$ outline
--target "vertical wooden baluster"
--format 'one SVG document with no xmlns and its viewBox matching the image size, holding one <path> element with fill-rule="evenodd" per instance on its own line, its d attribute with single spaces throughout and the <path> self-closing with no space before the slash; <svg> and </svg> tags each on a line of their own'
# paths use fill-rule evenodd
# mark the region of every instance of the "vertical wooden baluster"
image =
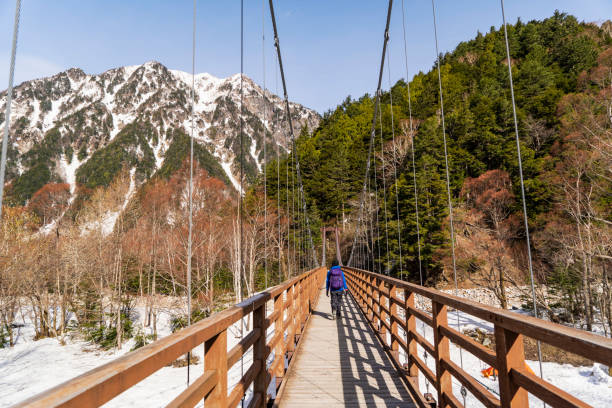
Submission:
<svg viewBox="0 0 612 408">
<path fill-rule="evenodd" d="M 263 407 L 267 405 L 267 380 L 268 374 L 266 364 L 266 358 L 265 354 L 266 346 L 266 328 L 265 324 L 266 316 L 266 302 L 253 311 L 253 329 L 260 329 L 260 335 L 258 340 L 254 343 L 253 350 L 253 362 L 261 361 L 260 369 L 254 380 L 254 394 L 261 394 L 261 405 L 255 408 Z"/>
<path fill-rule="evenodd" d="M 299 329 L 300 339 L 303 332 L 307 314 L 306 278 L 300 281 L 299 286 L 299 317 L 300 315 L 298 328 Z"/>
<path fill-rule="evenodd" d="M 452 395 L 452 386 L 450 373 L 442 368 L 441 361 L 443 359 L 450 360 L 449 343 L 449 339 L 442 335 L 440 328 L 448 326 L 447 311 L 447 306 L 439 303 L 432 300 L 432 309 L 434 336 L 436 371 L 436 387 L 438 394 L 438 401 L 441 406 L 446 406 L 444 394 Z"/>
<path fill-rule="evenodd" d="M 287 295 L 289 303 L 287 313 L 288 311 L 288 318 L 289 322 L 288 327 L 287 352 L 293 354 L 295 347 L 296 320 L 295 311 L 295 294 L 296 286 L 294 283 L 287 291 Z"/>
<path fill-rule="evenodd" d="M 409 311 L 408 306 L 412 307 L 416 307 L 415 294 L 407 290 L 404 290 L 404 297 L 406 306 L 405 310 L 406 320 L 406 327 L 408 331 L 406 334 L 406 339 L 408 346 L 408 368 L 410 377 L 418 377 L 419 368 L 415 363 L 414 357 L 418 357 L 418 352 L 417 343 L 413 334 L 417 332 L 416 317 Z"/>
<path fill-rule="evenodd" d="M 525 407 L 529 406 L 527 391 L 513 382 L 510 373 L 511 368 L 520 369 L 525 369 L 523 337 L 522 334 L 514 333 L 495 324 L 494 330 L 496 343 L 496 352 L 497 358 L 499 379 L 500 401 L 503 408 L 511 408 Z"/>
<path fill-rule="evenodd" d="M 394 357 L 399 364 L 399 344 L 397 340 L 399 333 L 397 320 L 399 319 L 398 309 L 397 305 L 393 300 L 397 295 L 398 291 L 396 285 L 391 285 L 389 291 L 389 305 L 391 328 L 391 352 Z"/>
<path fill-rule="evenodd" d="M 377 277 L 373 282 L 374 284 L 374 307 L 376 311 L 377 314 L 376 314 L 374 319 L 375 327 L 377 327 L 380 333 L 381 325 L 380 321 L 381 309 L 381 304 L 382 302 L 380 288 L 379 290 L 380 281 Z"/>
<path fill-rule="evenodd" d="M 216 406 L 223 407 L 227 406 L 227 373 L 228 369 L 227 364 L 227 332 L 225 328 L 224 330 L 204 343 L 204 370 L 217 370 L 218 380 L 214 389 L 205 399 L 206 406 Z"/>
<path fill-rule="evenodd" d="M 373 302 L 372 287 L 371 285 L 373 280 L 370 275 L 366 276 L 366 288 L 367 310 L 367 315 L 370 321 L 372 321 L 373 315 Z"/>
<path fill-rule="evenodd" d="M 362 310 L 367 316 L 367 287 L 364 280 L 365 279 L 367 278 L 365 274 L 364 273 L 360 273 L 360 279 L 358 280 L 359 288 L 361 296 L 360 302 Z"/>
<path fill-rule="evenodd" d="M 273 375 L 277 378 L 276 383 L 276 387 L 278 387 L 284 375 L 284 361 L 285 357 L 284 342 L 284 327 L 283 329 L 284 317 L 283 292 L 282 292 L 274 298 L 274 308 L 275 312 L 278 312 L 275 322 L 275 336 L 279 336 L 274 348 Z"/>
<path fill-rule="evenodd" d="M 296 331 L 297 339 L 299 339 L 301 335 L 302 329 L 302 316 L 303 312 L 302 293 L 302 280 L 299 280 L 296 285 L 297 302 L 296 307 Z"/>
<path fill-rule="evenodd" d="M 386 295 L 384 294 L 385 286 L 385 282 L 380 279 L 378 287 L 378 297 L 379 299 L 378 306 L 380 318 L 380 327 L 379 331 L 384 345 L 386 346 L 388 345 L 387 338 L 387 330 L 385 325 L 387 316 L 384 308 L 389 306 L 386 301 Z"/>
</svg>

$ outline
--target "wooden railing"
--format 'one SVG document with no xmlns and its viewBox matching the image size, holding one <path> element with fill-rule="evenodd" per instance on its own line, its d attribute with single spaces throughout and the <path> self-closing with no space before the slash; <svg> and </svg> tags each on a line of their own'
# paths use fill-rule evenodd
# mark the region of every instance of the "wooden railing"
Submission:
<svg viewBox="0 0 612 408">
<path fill-rule="evenodd" d="M 420 394 L 417 380 L 419 371 L 436 389 L 440 407 L 464 407 L 452 391 L 451 376 L 457 380 L 486 407 L 528 407 L 528 392 L 553 407 L 588 407 L 590 406 L 525 369 L 523 335 L 612 367 L 612 340 L 586 332 L 460 298 L 435 290 L 359 269 L 343 267 L 349 288 L 354 297 L 406 381 L 420 407 L 431 407 L 432 401 L 426 399 Z M 495 350 L 491 350 L 449 326 L 447 314 L 449 307 L 494 324 Z M 454 362 L 450 359 L 450 342 L 472 354 L 482 361 L 498 370 L 499 398 Z M 417 331 L 416 318 L 433 328 L 433 344 Z M 429 368 L 417 353 L 417 343 L 435 359 L 435 371 Z M 415 303 L 415 294 L 431 300 L 431 313 L 418 309 Z M 400 364 L 399 355 L 400 347 L 407 356 L 407 365 Z M 397 331 L 400 326 L 406 334 L 406 340 Z"/>
<path fill-rule="evenodd" d="M 250 298 L 236 305 L 164 338 L 22 402 L 16 407 L 95 407 L 100 406 L 196 347 L 204 343 L 204 373 L 170 403 L 168 407 L 192 407 L 204 399 L 207 407 L 224 407 L 235 408 L 241 401 L 250 385 L 253 384 L 253 394 L 247 407 L 265 407 L 268 400 L 267 390 L 272 378 L 276 377 L 276 388 L 280 386 L 287 367 L 291 362 L 293 354 L 319 293 L 319 289 L 325 277 L 325 269 L 312 270 Z M 228 350 L 227 333 L 229 327 L 248 314 L 252 314 L 252 329 L 235 346 Z M 228 371 L 252 347 L 253 353 L 252 363 L 235 387 L 228 394 Z M 274 324 L 274 336 L 266 343 L 267 329 Z M 274 301 L 273 312 L 267 313 L 266 306 L 269 301 Z M 268 368 L 266 363 L 268 356 L 274 350 L 274 359 Z"/>
</svg>

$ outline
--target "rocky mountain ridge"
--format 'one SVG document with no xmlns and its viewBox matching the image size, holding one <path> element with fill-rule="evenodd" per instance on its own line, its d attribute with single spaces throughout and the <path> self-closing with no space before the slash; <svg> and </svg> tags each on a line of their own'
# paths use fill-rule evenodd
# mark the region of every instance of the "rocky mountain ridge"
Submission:
<svg viewBox="0 0 612 408">
<path fill-rule="evenodd" d="M 50 182 L 68 182 L 73 195 L 78 185 L 91 189 L 108 184 L 122 169 L 129 168 L 137 183 L 144 182 L 157 172 L 168 175 L 177 169 L 186 154 L 192 127 L 191 116 L 191 74 L 167 68 L 158 62 L 151 61 L 141 65 L 115 68 L 98 75 L 88 75 L 76 67 L 49 77 L 25 82 L 14 88 L 7 173 L 8 197 L 14 204 L 23 204 L 41 187 Z M 194 137 L 196 141 L 196 159 L 210 174 L 237 188 L 240 141 L 240 73 L 223 79 L 204 73 L 195 75 Z M 262 89 L 245 75 L 242 82 L 244 99 L 243 122 L 245 159 L 243 163 L 248 180 L 252 180 L 262 168 L 265 141 L 269 158 L 275 156 L 277 147 L 282 153 L 288 150 L 288 128 L 282 99 Z M 293 122 L 298 133 L 303 126 L 316 127 L 320 118 L 317 113 L 298 104 L 290 103 Z M 6 90 L 0 94 L 0 111 L 5 112 Z M 4 126 L 4 114 L 0 118 L 0 127 Z"/>
</svg>

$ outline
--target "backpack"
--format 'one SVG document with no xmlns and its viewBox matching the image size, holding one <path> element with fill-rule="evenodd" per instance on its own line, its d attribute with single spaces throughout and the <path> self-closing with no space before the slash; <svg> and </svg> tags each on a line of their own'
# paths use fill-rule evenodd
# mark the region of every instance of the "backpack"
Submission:
<svg viewBox="0 0 612 408">
<path fill-rule="evenodd" d="M 343 273 L 340 267 L 336 268 L 332 268 L 330 271 L 330 290 L 335 291 L 343 289 L 344 284 L 343 279 Z"/>
</svg>

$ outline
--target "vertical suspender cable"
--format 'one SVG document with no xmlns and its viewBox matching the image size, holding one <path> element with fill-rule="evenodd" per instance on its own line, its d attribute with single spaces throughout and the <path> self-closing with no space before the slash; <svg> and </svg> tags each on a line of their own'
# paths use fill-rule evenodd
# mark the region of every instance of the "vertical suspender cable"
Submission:
<svg viewBox="0 0 612 408">
<path fill-rule="evenodd" d="M 388 81 L 390 92 L 390 101 L 391 123 L 392 136 L 393 156 L 394 188 L 395 186 L 396 206 L 397 227 L 398 237 L 399 261 L 400 279 L 403 279 L 403 268 L 401 230 L 401 220 L 399 210 L 399 201 L 397 173 L 397 162 L 395 133 L 394 123 L 393 100 L 391 83 L 390 64 L 390 57 L 388 53 L 387 58 Z M 403 0 L 402 1 L 402 16 L 403 14 Z M 411 114 L 410 102 L 409 104 L 410 116 Z"/>
<path fill-rule="evenodd" d="M 240 110 L 239 114 L 240 124 L 240 180 L 239 203 L 239 227 L 240 231 L 239 242 L 239 260 L 238 264 L 239 270 L 239 279 L 242 279 L 243 275 L 243 253 L 244 247 L 243 236 L 244 188 L 243 189 L 244 175 L 244 146 L 243 101 L 243 87 L 244 65 L 244 0 L 241 0 L 240 5 L 241 6 L 240 13 L 240 99 Z M 240 322 L 240 333 L 241 339 L 244 338 L 244 317 Z M 244 375 L 244 356 L 241 356 L 241 379 Z M 244 408 L 244 396 L 241 400 L 241 406 Z"/>
<path fill-rule="evenodd" d="M 196 36 L 196 0 L 194 0 L 193 5 L 192 62 L 192 75 L 191 126 L 190 149 L 190 168 L 188 194 L 189 198 L 188 209 L 188 243 L 187 266 L 187 325 L 190 326 L 191 322 L 191 297 L 192 285 L 191 278 L 192 256 L 192 241 L 193 219 L 193 166 L 194 136 L 195 126 L 194 122 L 195 108 L 195 58 Z M 190 379 L 190 350 L 187 354 L 187 385 L 189 385 Z"/>
<path fill-rule="evenodd" d="M 389 275 L 390 262 L 389 249 L 388 238 L 389 240 L 388 229 L 388 217 L 387 213 L 386 190 L 387 192 L 386 183 L 384 151 L 383 129 L 382 112 L 382 103 L 379 107 L 380 136 L 381 148 L 381 163 L 383 186 L 383 198 L 384 208 L 385 230 L 386 253 L 387 263 L 386 271 Z M 387 55 L 387 60 L 389 60 L 389 52 Z"/>
<path fill-rule="evenodd" d="M 440 55 L 438 46 L 437 25 L 434 0 L 432 0 L 432 9 L 435 41 L 439 90 L 440 105 L 442 129 L 445 161 L 446 185 L 448 202 L 451 238 L 452 262 L 454 279 L 455 293 L 456 297 L 458 294 L 456 267 L 455 242 L 454 233 L 453 210 L 450 187 L 450 182 L 447 145 L 446 136 L 444 107 L 441 74 L 441 66 Z M 461 333 L 461 324 L 458 308 L 456 311 L 458 329 Z M 460 363 L 462 369 L 463 367 L 462 347 L 459 348 L 460 356 Z M 465 401 L 464 388 L 462 385 L 461 389 L 465 407 Z"/>
<path fill-rule="evenodd" d="M 266 138 L 267 134 L 266 121 L 266 76 L 265 53 L 265 0 L 262 0 L 262 64 L 263 86 L 263 122 L 262 120 L 263 132 L 262 140 L 263 146 L 263 153 L 264 157 L 263 162 L 264 196 L 264 287 L 268 289 L 268 219 L 267 210 L 268 206 L 267 195 L 267 155 Z"/>
<path fill-rule="evenodd" d="M 533 270 L 530 237 L 526 204 L 521 152 L 516 107 L 514 92 L 511 60 L 504 6 L 504 1 L 501 0 L 501 7 L 504 30 L 509 77 L 509 83 L 511 95 L 517 152 L 521 190 L 524 223 L 526 238 L 528 258 L 528 262 L 531 284 L 532 298 L 535 318 L 538 318 L 538 314 Z M 538 339 L 537 344 L 540 377 L 543 378 L 543 372 L 540 341 Z"/>
<path fill-rule="evenodd" d="M 271 15 L 275 39 L 275 47 L 276 47 L 278 63 L 281 75 L 281 79 L 283 87 L 286 113 L 289 125 L 292 142 L 292 146 L 294 150 L 296 145 L 292 120 L 287 91 L 286 83 L 282 61 L 279 39 L 274 11 L 273 0 L 269 0 L 270 11 Z M 307 205 L 306 200 L 303 201 L 303 208 L 307 229 L 309 243 L 312 251 L 311 253 L 312 259 L 316 265 L 317 262 L 316 254 L 314 248 L 309 218 L 307 212 Z M 296 174 L 300 193 L 305 197 L 301 175 L 299 159 L 296 156 Z"/>
<path fill-rule="evenodd" d="M 370 134 L 370 142 L 368 152 L 364 181 L 362 191 L 360 198 L 359 213 L 358 217 L 357 230 L 355 234 L 351 251 L 347 265 L 351 267 L 355 248 L 360 231 L 361 219 L 363 215 L 363 209 L 370 169 L 372 152 L 374 142 L 376 121 L 378 109 L 378 105 L 380 102 L 380 93 L 385 57 L 389 36 L 389 29 L 393 0 L 389 0 L 384 38 L 379 74 L 377 90 L 375 98 L 374 114 Z"/>
<path fill-rule="evenodd" d="M 11 56 L 7 94 L 6 105 L 5 124 L 2 145 L 2 150 L 0 162 L 0 221 L 2 216 L 2 208 L 7 155 L 8 142 L 10 126 L 11 105 L 12 99 L 14 75 L 16 55 L 21 8 L 21 0 L 16 0 L 16 8 L 14 21 L 14 25 Z"/>
<path fill-rule="evenodd" d="M 293 276 L 293 259 L 291 254 L 290 225 L 291 221 L 290 217 L 291 215 L 289 205 L 289 157 L 293 156 L 288 155 L 286 159 L 286 198 L 287 236 L 287 256 L 288 274 L 289 278 Z M 285 134 L 286 144 L 289 148 L 289 142 L 287 133 Z"/>
<path fill-rule="evenodd" d="M 414 139 L 415 135 L 413 125 L 413 120 L 411 102 L 410 81 L 409 77 L 406 38 L 406 30 L 405 17 L 404 0 L 402 0 L 402 15 L 403 29 L 404 49 L 405 57 L 406 79 L 408 99 L 409 117 L 409 126 L 410 130 L 412 161 L 414 190 L 415 208 L 416 221 L 417 239 L 418 261 L 420 284 L 423 285 L 422 263 L 421 256 L 420 227 L 418 200 L 416 173 L 414 146 Z M 398 215 L 399 213 L 399 206 L 398 208 Z M 400 246 L 400 252 L 401 250 L 401 244 Z"/>
<path fill-rule="evenodd" d="M 411 156 L 413 175 L 414 199 L 417 237 L 417 253 L 418 259 L 419 281 L 421 286 L 423 286 L 423 279 L 421 253 L 420 230 L 420 226 L 418 200 L 418 193 L 416 175 L 414 140 L 415 134 L 413 124 L 413 120 L 411 102 L 410 82 L 409 75 L 407 51 L 405 13 L 404 0 L 402 0 L 402 23 L 403 29 L 404 51 L 406 75 L 406 83 L 408 100 L 409 116 L 410 144 L 411 142 Z M 425 333 L 425 323 L 422 321 L 422 332 Z M 429 381 L 425 381 L 427 391 L 429 391 Z M 424 359 L 426 363 L 428 354 L 424 352 Z M 398 221 L 399 219 L 399 207 L 398 209 Z"/>
<path fill-rule="evenodd" d="M 292 149 L 291 154 L 291 173 L 292 197 L 291 201 L 292 201 L 291 207 L 292 211 L 292 215 L 291 219 L 292 223 L 293 241 L 292 239 L 293 249 L 293 255 L 294 275 L 297 275 L 296 252 L 296 228 L 295 205 L 295 184 L 294 169 L 293 171 L 294 165 L 294 157 L 295 149 Z"/>
<path fill-rule="evenodd" d="M 375 220 L 376 234 L 376 243 L 378 255 L 378 271 L 381 272 L 381 266 L 380 268 L 382 258 L 380 244 L 380 235 L 379 212 L 379 201 L 377 179 L 376 151 L 376 145 L 374 145 L 374 164 L 373 168 L 374 172 L 374 178 L 373 176 L 375 191 L 374 199 L 375 213 Z M 380 108 L 379 104 L 376 108 Z M 378 90 L 379 94 L 382 92 Z"/>
<path fill-rule="evenodd" d="M 278 273 L 279 283 L 283 281 L 282 276 L 282 234 L 281 219 L 280 188 L 280 143 L 277 141 L 275 141 L 276 145 L 277 185 L 277 207 L 278 229 Z M 277 96 L 278 94 L 278 70 L 279 69 L 275 68 L 275 90 Z M 275 105 L 273 106 L 276 123 L 278 120 L 278 112 Z"/>
</svg>

